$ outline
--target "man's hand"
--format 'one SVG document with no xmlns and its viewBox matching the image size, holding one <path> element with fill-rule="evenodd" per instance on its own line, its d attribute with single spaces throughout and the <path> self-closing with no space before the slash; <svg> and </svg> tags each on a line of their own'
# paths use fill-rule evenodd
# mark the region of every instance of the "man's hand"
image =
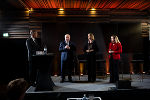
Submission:
<svg viewBox="0 0 150 100">
<path fill-rule="evenodd" d="M 66 49 L 70 49 L 69 45 L 66 45 L 65 47 Z"/>
<path fill-rule="evenodd" d="M 86 50 L 86 52 L 90 52 L 95 51 L 93 49 L 91 50 Z"/>
</svg>

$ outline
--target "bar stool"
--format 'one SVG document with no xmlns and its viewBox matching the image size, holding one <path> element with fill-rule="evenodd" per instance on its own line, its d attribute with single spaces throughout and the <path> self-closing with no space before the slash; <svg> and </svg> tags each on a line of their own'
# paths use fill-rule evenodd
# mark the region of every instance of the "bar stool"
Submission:
<svg viewBox="0 0 150 100">
<path fill-rule="evenodd" d="M 134 66 L 133 66 L 133 73 L 135 71 L 135 72 L 140 74 L 141 80 L 143 83 L 143 77 L 144 79 L 143 74 L 143 63 L 144 65 L 143 55 L 141 54 L 134 54 L 133 56 L 133 60 L 131 60 L 131 63 L 136 65 Z M 131 79 L 131 75 L 133 74 L 131 71 L 130 73 L 130 77 Z M 136 70 L 134 70 L 135 69 L 136 67 Z"/>
</svg>

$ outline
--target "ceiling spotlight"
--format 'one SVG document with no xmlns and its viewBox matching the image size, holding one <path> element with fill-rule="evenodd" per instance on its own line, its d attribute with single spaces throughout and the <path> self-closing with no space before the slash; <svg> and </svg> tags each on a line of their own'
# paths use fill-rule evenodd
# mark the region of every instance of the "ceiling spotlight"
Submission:
<svg viewBox="0 0 150 100">
<path fill-rule="evenodd" d="M 64 11 L 64 9 L 62 8 L 58 9 L 61 11 Z"/>
<path fill-rule="evenodd" d="M 33 11 L 33 8 L 28 8 L 29 13 L 30 12 Z"/>
<path fill-rule="evenodd" d="M 58 9 L 58 15 L 62 15 L 61 16 L 65 14 L 65 13 L 63 8 L 59 8 L 61 9 Z"/>
<path fill-rule="evenodd" d="M 97 10 L 95 8 L 91 8 L 92 12 L 93 11 Z"/>
</svg>

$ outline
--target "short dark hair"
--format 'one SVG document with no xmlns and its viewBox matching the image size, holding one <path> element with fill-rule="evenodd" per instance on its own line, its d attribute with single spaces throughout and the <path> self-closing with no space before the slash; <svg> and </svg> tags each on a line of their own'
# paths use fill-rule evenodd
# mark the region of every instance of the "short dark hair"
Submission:
<svg viewBox="0 0 150 100">
<path fill-rule="evenodd" d="M 30 30 L 30 35 L 31 35 L 37 31 L 35 30 Z"/>
<path fill-rule="evenodd" d="M 18 78 L 18 79 L 13 80 L 9 82 L 7 86 L 7 90 L 8 98 L 11 100 L 19 100 L 20 96 L 22 96 L 25 92 L 28 86 L 28 85 L 27 81 L 22 78 Z"/>
</svg>

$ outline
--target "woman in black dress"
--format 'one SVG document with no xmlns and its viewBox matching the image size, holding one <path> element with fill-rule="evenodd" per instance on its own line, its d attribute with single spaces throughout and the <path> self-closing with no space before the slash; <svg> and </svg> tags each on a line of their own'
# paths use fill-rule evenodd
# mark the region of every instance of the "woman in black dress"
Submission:
<svg viewBox="0 0 150 100">
<path fill-rule="evenodd" d="M 96 80 L 96 53 L 98 50 L 98 48 L 96 42 L 94 38 L 94 35 L 91 33 L 89 33 L 88 36 L 88 40 L 85 46 L 84 47 L 84 51 L 86 55 L 87 64 L 88 72 L 88 81 L 91 82 L 95 82 Z"/>
</svg>

